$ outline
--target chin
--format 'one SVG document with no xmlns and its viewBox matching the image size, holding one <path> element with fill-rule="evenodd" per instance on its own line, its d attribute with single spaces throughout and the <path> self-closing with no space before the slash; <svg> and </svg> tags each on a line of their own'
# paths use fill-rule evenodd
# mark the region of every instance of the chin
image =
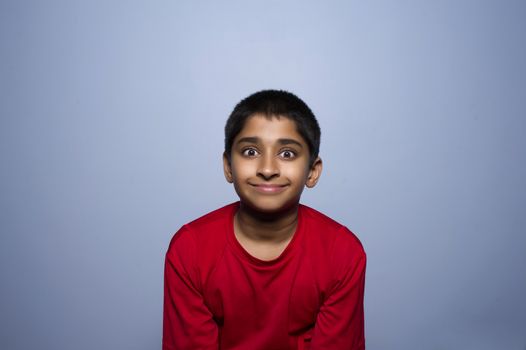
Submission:
<svg viewBox="0 0 526 350">
<path fill-rule="evenodd" d="M 241 199 L 241 203 L 256 212 L 264 214 L 278 214 L 286 211 L 293 207 L 297 206 L 299 204 L 299 200 L 292 200 L 284 202 L 280 201 L 276 201 L 275 199 L 263 200 L 254 201 L 246 200 Z"/>
</svg>

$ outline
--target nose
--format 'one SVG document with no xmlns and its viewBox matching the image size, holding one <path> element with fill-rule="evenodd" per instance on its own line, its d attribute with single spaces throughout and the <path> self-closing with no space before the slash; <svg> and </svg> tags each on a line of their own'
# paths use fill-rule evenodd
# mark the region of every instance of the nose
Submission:
<svg viewBox="0 0 526 350">
<path fill-rule="evenodd" d="M 275 177 L 279 176 L 280 172 L 279 171 L 279 167 L 277 163 L 277 161 L 275 157 L 271 155 L 267 155 L 260 157 L 260 160 L 258 170 L 258 175 L 266 180 L 269 180 Z"/>
</svg>

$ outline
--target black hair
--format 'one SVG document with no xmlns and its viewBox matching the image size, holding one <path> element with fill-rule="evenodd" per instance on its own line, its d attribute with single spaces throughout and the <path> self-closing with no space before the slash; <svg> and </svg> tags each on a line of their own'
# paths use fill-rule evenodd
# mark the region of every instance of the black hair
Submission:
<svg viewBox="0 0 526 350">
<path fill-rule="evenodd" d="M 230 161 L 232 147 L 234 139 L 241 131 L 247 119 L 256 114 L 261 114 L 269 118 L 278 117 L 285 117 L 295 122 L 298 133 L 302 136 L 308 145 L 310 154 L 310 164 L 311 166 L 317 157 L 319 152 L 321 131 L 318 123 L 313 113 L 306 103 L 295 95 L 289 92 L 281 90 L 262 90 L 251 95 L 243 99 L 237 104 L 227 120 L 225 128 L 225 153 L 229 161 Z"/>
</svg>

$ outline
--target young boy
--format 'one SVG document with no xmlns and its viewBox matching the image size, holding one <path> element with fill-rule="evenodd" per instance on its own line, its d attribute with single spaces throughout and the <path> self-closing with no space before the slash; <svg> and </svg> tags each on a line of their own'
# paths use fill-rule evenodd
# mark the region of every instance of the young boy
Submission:
<svg viewBox="0 0 526 350">
<path fill-rule="evenodd" d="M 299 203 L 304 186 L 311 188 L 316 185 L 322 170 L 322 162 L 318 155 L 320 140 L 320 130 L 314 115 L 306 104 L 293 94 L 283 91 L 267 90 L 258 92 L 242 100 L 231 113 L 225 128 L 224 173 L 227 181 L 233 184 L 240 200 L 210 213 L 182 227 L 173 238 L 166 255 L 163 338 L 163 350 L 229 349 L 244 350 L 329 349 L 365 349 L 363 303 L 366 257 L 359 240 L 345 227 L 317 211 Z"/>
</svg>

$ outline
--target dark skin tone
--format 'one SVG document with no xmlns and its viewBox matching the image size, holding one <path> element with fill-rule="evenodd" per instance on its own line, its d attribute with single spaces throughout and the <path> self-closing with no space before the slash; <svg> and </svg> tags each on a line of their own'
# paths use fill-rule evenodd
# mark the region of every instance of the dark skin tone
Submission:
<svg viewBox="0 0 526 350">
<path fill-rule="evenodd" d="M 284 117 L 267 118 L 256 114 L 248 119 L 244 127 L 234 140 L 230 161 L 224 154 L 224 170 L 227 181 L 233 184 L 240 198 L 240 207 L 234 218 L 234 231 L 237 239 L 247 252 L 261 260 L 273 260 L 281 254 L 292 238 L 297 227 L 299 200 L 304 187 L 314 187 L 318 181 L 322 168 L 321 158 L 317 158 L 311 165 L 308 146 L 296 129 L 294 122 Z"/>
<path fill-rule="evenodd" d="M 268 261 L 276 258 L 283 252 L 290 241 L 291 241 L 297 226 L 297 214 L 298 206 L 292 208 L 277 219 L 270 221 L 263 219 L 256 214 L 253 216 L 249 209 L 240 207 L 234 218 L 234 231 L 239 242 L 251 255 L 259 259 Z"/>
</svg>

